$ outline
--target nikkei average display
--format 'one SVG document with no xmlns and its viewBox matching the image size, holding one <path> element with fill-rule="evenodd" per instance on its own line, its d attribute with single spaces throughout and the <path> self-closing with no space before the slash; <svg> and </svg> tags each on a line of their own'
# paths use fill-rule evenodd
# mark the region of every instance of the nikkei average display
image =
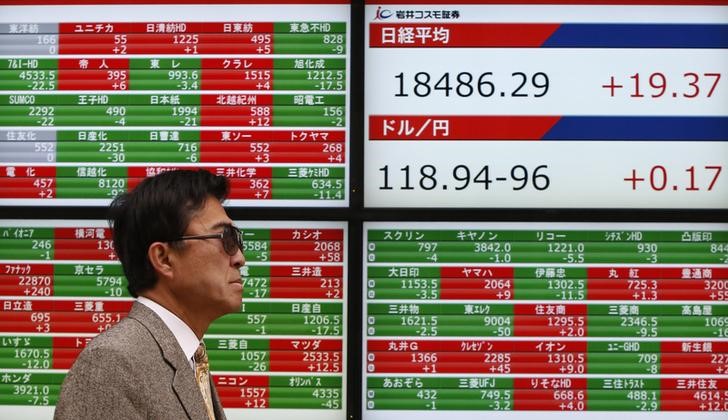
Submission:
<svg viewBox="0 0 728 420">
<path fill-rule="evenodd" d="M 365 203 L 366 207 L 533 208 L 728 208 L 728 81 L 728 2 L 705 2 L 724 5 L 695 5 L 702 2 L 645 2 L 651 5 L 580 5 L 576 2 L 479 1 L 431 2 L 371 0 L 365 8 L 366 35 L 365 64 Z"/>
<path fill-rule="evenodd" d="M 350 8 L 347 2 L 295 2 L 285 5 L 248 4 L 150 5 L 0 6 L 0 205 L 103 205 L 122 191 L 132 188 L 143 178 L 171 168 L 203 168 L 232 179 L 231 205 L 282 206 L 325 206 L 342 207 L 348 205 L 348 65 Z"/>
</svg>

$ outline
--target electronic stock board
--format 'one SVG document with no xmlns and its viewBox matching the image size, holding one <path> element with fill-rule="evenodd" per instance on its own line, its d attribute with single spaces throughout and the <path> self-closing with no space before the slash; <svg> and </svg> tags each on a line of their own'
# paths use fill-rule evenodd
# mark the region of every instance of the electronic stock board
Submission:
<svg viewBox="0 0 728 420">
<path fill-rule="evenodd" d="M 632 223 L 545 223 L 429 222 L 411 223 L 367 222 L 364 227 L 363 298 L 362 335 L 363 419 L 479 419 L 485 417 L 499 419 L 608 419 L 616 415 L 645 419 L 724 419 L 728 404 L 728 304 L 728 224 Z"/>
<path fill-rule="evenodd" d="M 728 205 L 728 187 L 723 175 L 728 159 L 728 88 L 723 84 L 728 63 L 728 6 L 725 2 L 371 1 L 365 6 L 364 206 L 371 209 L 583 208 L 606 209 L 725 209 Z M 362 286 L 362 419 L 522 419 L 545 418 L 609 419 L 613 417 L 675 419 L 725 418 L 728 384 L 725 380 L 726 322 L 726 224 L 528 223 L 448 222 L 364 222 Z"/>
<path fill-rule="evenodd" d="M 346 371 L 346 248 L 347 228 L 344 222 L 276 222 L 234 221 L 244 231 L 246 264 L 241 270 L 244 293 L 240 312 L 223 316 L 212 324 L 204 337 L 209 353 L 211 373 L 228 418 L 276 419 L 293 409 L 301 419 L 345 419 Z M 109 228 L 105 221 L 53 220 L 34 221 L 0 220 L 0 411 L 4 418 L 50 418 L 65 374 L 90 339 L 120 321 L 130 310 L 133 300 L 126 289 L 126 280 L 112 249 Z"/>
<path fill-rule="evenodd" d="M 337 1 L 310 2 L 294 1 L 287 5 L 225 4 L 135 4 L 5 6 L 0 13 L 0 205 L 101 205 L 147 176 L 175 167 L 198 167 L 229 177 L 232 184 L 231 205 L 344 207 L 348 202 L 348 98 L 349 2 Z"/>
</svg>

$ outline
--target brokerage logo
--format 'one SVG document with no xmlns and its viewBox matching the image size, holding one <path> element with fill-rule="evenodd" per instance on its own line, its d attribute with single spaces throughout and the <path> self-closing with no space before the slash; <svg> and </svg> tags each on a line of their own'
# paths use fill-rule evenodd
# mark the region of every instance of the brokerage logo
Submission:
<svg viewBox="0 0 728 420">
<path fill-rule="evenodd" d="M 388 9 L 384 9 L 383 10 L 381 6 L 379 6 L 376 11 L 375 17 L 374 20 L 382 20 L 387 19 L 393 15 L 392 11 Z"/>
<path fill-rule="evenodd" d="M 434 9 L 430 10 L 426 9 L 406 9 L 402 10 L 398 9 L 383 9 L 382 6 L 378 6 L 375 13 L 374 21 L 386 20 L 392 18 L 396 20 L 454 20 L 460 18 L 460 10 L 448 10 Z"/>
</svg>

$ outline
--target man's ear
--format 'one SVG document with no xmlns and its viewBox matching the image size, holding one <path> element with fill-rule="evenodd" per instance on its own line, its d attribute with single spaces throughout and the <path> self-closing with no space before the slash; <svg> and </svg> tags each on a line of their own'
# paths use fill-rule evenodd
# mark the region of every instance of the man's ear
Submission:
<svg viewBox="0 0 728 420">
<path fill-rule="evenodd" d="M 173 273 L 173 270 L 171 262 L 171 254 L 170 256 L 171 249 L 168 243 L 160 242 L 153 242 L 148 249 L 148 258 L 155 271 L 162 277 L 171 277 Z"/>
</svg>

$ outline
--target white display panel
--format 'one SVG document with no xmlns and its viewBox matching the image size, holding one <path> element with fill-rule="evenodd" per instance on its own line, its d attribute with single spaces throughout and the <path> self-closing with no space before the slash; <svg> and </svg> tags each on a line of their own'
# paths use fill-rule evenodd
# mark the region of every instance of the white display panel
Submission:
<svg viewBox="0 0 728 420">
<path fill-rule="evenodd" d="M 728 160 L 728 88 L 726 84 L 728 7 L 679 5 L 495 5 L 471 0 L 465 4 L 423 4 L 370 1 L 366 7 L 365 92 L 365 207 L 512 208 L 728 208 L 728 188 L 725 171 Z"/>
</svg>

